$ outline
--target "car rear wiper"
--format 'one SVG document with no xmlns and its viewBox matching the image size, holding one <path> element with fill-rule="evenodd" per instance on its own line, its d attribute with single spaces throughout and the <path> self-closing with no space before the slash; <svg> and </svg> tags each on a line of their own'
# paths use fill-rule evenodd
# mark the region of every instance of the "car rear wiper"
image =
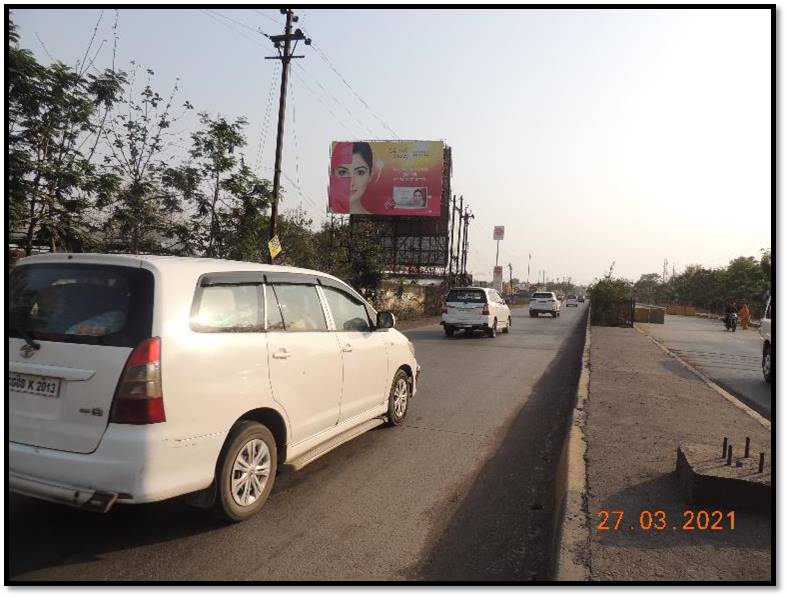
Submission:
<svg viewBox="0 0 787 597">
<path fill-rule="evenodd" d="M 32 334 L 32 332 L 25 330 L 19 326 L 12 326 L 12 329 L 15 329 L 18 333 L 26 342 L 30 346 L 36 350 L 40 350 L 40 344 L 36 342 Z"/>
</svg>

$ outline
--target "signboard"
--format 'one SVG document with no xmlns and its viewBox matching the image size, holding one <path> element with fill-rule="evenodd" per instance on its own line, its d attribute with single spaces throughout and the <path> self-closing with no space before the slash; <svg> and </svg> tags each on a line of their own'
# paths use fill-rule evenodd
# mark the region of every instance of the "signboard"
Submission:
<svg viewBox="0 0 787 597">
<path fill-rule="evenodd" d="M 503 266 L 494 266 L 493 275 L 493 287 L 497 290 L 501 292 L 503 283 Z"/>
<path fill-rule="evenodd" d="M 444 145 L 442 141 L 369 141 L 355 142 L 343 141 L 332 143 L 329 178 L 329 211 L 339 214 L 371 214 L 389 216 L 427 216 L 436 217 L 441 215 Z"/>
<path fill-rule="evenodd" d="M 269 251 L 272 259 L 275 259 L 278 254 L 281 253 L 282 249 L 279 239 L 278 235 L 275 235 L 268 243 Z"/>
<path fill-rule="evenodd" d="M 494 240 L 503 240 L 504 238 L 504 226 L 494 226 L 493 239 Z"/>
</svg>

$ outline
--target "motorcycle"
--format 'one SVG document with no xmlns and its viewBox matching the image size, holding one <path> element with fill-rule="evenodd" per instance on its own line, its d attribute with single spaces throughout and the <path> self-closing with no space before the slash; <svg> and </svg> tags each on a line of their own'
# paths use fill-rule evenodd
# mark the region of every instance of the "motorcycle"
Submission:
<svg viewBox="0 0 787 597">
<path fill-rule="evenodd" d="M 725 315 L 724 321 L 727 332 L 728 331 L 736 332 L 735 331 L 737 327 L 738 319 L 738 315 L 735 313 L 729 313 Z"/>
</svg>

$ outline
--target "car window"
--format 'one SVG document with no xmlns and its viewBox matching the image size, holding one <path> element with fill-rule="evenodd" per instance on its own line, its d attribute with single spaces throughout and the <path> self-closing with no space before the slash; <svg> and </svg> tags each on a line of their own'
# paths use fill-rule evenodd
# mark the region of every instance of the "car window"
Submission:
<svg viewBox="0 0 787 597">
<path fill-rule="evenodd" d="M 149 271 L 136 267 L 46 263 L 21 265 L 11 272 L 9 298 L 10 336 L 21 338 L 28 334 L 34 338 L 70 343 L 97 344 L 112 346 L 132 347 L 151 334 L 153 301 L 153 276 Z"/>
<path fill-rule="evenodd" d="M 263 330 L 260 305 L 260 284 L 220 284 L 199 288 L 191 323 L 193 330 L 205 332 L 244 332 L 259 331 Z"/>
<path fill-rule="evenodd" d="M 372 327 L 364 303 L 344 292 L 335 288 L 329 287 L 323 287 L 335 323 L 337 331 L 360 331 L 362 332 L 371 331 Z"/>
<path fill-rule="evenodd" d="M 448 294 L 446 298 L 446 302 L 459 302 L 482 303 L 486 303 L 487 301 L 486 295 L 483 290 L 477 289 L 453 289 Z"/>
<path fill-rule="evenodd" d="M 537 292 L 532 296 L 535 298 L 553 298 L 553 293 L 549 292 Z"/>
<path fill-rule="evenodd" d="M 327 325 L 324 312 L 315 286 L 304 284 L 274 284 L 267 287 L 269 295 L 273 295 L 270 300 L 276 299 L 284 330 L 289 332 L 302 331 L 327 331 Z M 276 309 L 271 307 L 269 301 L 269 329 L 283 329 L 278 327 Z"/>
</svg>

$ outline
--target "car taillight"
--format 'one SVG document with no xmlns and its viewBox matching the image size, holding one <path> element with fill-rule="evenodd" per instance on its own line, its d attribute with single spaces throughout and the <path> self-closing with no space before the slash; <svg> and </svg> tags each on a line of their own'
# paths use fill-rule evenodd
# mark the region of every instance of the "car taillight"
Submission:
<svg viewBox="0 0 787 597">
<path fill-rule="evenodd" d="M 489 304 L 487 303 L 483 305 L 482 314 L 485 315 L 489 315 L 490 313 L 489 308 Z"/>
<path fill-rule="evenodd" d="M 117 386 L 110 418 L 110 422 L 124 424 L 152 424 L 166 421 L 163 402 L 161 378 L 161 340 L 157 336 L 142 341 L 133 351 L 129 357 Z"/>
</svg>

